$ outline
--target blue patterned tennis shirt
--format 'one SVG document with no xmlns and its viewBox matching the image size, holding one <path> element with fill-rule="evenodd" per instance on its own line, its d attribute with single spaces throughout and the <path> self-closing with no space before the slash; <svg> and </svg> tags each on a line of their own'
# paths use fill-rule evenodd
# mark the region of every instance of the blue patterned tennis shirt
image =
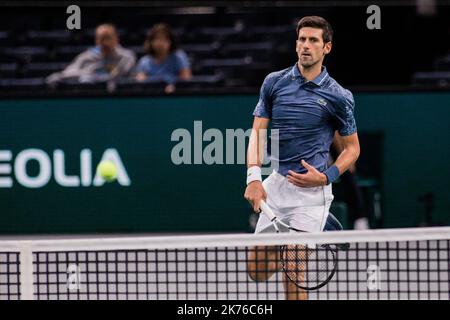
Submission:
<svg viewBox="0 0 450 320">
<path fill-rule="evenodd" d="M 315 79 L 308 81 L 302 76 L 296 64 L 294 66 L 283 70 L 271 73 L 265 78 L 261 88 L 259 100 L 253 113 L 255 117 L 267 118 L 271 120 L 271 129 L 278 129 L 278 136 L 272 135 L 271 140 L 277 139 L 279 143 L 279 155 L 271 154 L 272 166 L 278 167 L 278 173 L 286 176 L 289 170 L 304 174 L 307 170 L 299 163 L 302 159 L 323 173 L 327 168 L 328 157 L 335 130 L 343 136 L 351 135 L 357 131 L 354 115 L 354 101 L 352 93 L 338 84 L 334 79 L 330 77 L 325 67 Z"/>
</svg>

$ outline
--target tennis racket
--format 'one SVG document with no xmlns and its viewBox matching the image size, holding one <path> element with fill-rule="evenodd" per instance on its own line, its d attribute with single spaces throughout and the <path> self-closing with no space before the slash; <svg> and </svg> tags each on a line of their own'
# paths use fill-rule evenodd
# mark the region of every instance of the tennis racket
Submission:
<svg viewBox="0 0 450 320">
<path fill-rule="evenodd" d="M 298 287 L 305 290 L 316 290 L 326 285 L 333 277 L 336 271 L 337 265 L 337 254 L 338 246 L 331 244 L 318 245 L 298 244 L 293 245 L 283 245 L 280 249 L 280 258 L 282 269 L 288 279 Z M 277 233 L 282 232 L 288 232 L 291 230 L 297 232 L 304 232 L 288 225 L 279 219 L 265 202 L 262 200 L 260 206 L 262 211 L 270 220 Z"/>
</svg>

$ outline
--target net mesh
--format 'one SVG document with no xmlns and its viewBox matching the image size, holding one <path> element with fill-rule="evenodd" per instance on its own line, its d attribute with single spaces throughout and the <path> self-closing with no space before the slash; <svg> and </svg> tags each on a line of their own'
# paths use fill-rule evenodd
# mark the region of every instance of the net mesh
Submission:
<svg viewBox="0 0 450 320">
<path fill-rule="evenodd" d="M 47 300 L 60 299 L 187 299 L 204 300 L 211 299 L 256 300 L 296 298 L 307 299 L 450 299 L 450 228 L 428 228 L 386 232 L 362 231 L 329 232 L 325 234 L 244 235 L 191 236 L 158 238 L 154 237 L 105 239 L 0 241 L 0 300 L 29 299 Z M 328 283 L 317 290 L 303 291 L 294 286 L 285 275 L 280 260 L 281 246 L 296 243 L 302 243 L 306 240 L 330 244 L 349 242 L 349 248 L 336 251 L 336 272 Z M 257 246 L 265 254 L 252 255 Z"/>
<path fill-rule="evenodd" d="M 0 300 L 8 300 L 6 299 L 18 300 L 20 297 L 19 267 L 19 254 L 14 252 L 0 252 Z"/>
</svg>

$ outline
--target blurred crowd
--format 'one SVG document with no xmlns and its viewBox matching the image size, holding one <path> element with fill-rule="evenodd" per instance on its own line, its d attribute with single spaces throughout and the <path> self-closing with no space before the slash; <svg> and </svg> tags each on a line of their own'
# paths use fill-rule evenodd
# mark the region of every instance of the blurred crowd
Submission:
<svg viewBox="0 0 450 320">
<path fill-rule="evenodd" d="M 82 83 L 108 82 L 112 83 L 120 78 L 131 78 L 139 82 L 152 81 L 159 81 L 165 83 L 165 93 L 174 93 L 177 80 L 188 80 L 193 77 L 189 60 L 185 52 L 178 47 L 178 42 L 172 30 L 167 24 L 160 23 L 153 26 L 148 32 L 143 44 L 145 54 L 136 62 L 136 55 L 133 51 L 121 46 L 119 36 L 115 26 L 111 24 L 101 24 L 96 29 L 94 46 L 79 54 L 64 70 L 49 75 L 46 79 L 46 84 L 55 89 L 61 81 L 69 79 Z"/>
</svg>

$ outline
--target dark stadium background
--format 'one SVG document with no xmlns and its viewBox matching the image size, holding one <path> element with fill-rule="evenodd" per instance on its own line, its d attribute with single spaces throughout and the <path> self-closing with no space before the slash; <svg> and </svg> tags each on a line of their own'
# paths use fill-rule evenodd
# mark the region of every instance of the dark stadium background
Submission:
<svg viewBox="0 0 450 320">
<path fill-rule="evenodd" d="M 8 162 L 13 166 L 16 155 L 24 149 L 37 148 L 52 157 L 54 150 L 61 149 L 66 153 L 66 172 L 78 176 L 80 150 L 92 149 L 93 161 L 98 161 L 106 148 L 117 148 L 133 183 L 128 187 L 112 184 L 101 187 L 66 188 L 51 180 L 43 188 L 31 189 L 20 185 L 12 173 L 13 187 L 0 189 L 1 213 L 0 234 L 38 233 L 151 232 L 249 231 L 250 208 L 243 198 L 245 165 L 205 165 L 175 166 L 170 161 L 170 133 L 177 128 L 192 130 L 194 120 L 202 120 L 204 128 L 250 128 L 252 110 L 257 101 L 260 84 L 269 72 L 292 66 L 295 62 L 295 24 L 304 15 L 321 15 L 330 21 L 335 31 L 332 54 L 324 61 L 331 76 L 355 94 L 356 114 L 361 141 L 362 155 L 358 163 L 358 176 L 372 227 L 405 227 L 421 225 L 448 225 L 450 221 L 448 143 L 450 139 L 448 109 L 450 105 L 450 5 L 444 1 L 436 1 L 436 13 L 430 16 L 419 14 L 414 1 L 380 2 L 355 1 L 349 2 L 316 1 L 312 2 L 228 1 L 178 2 L 104 1 L 100 4 L 93 2 L 76 2 L 81 8 L 81 30 L 67 32 L 65 8 L 73 3 L 45 1 L 2 1 L 0 9 L 0 150 L 10 150 L 13 158 Z M 160 84 L 141 84 L 128 80 L 117 83 L 116 91 L 108 92 L 104 84 L 71 84 L 52 89 L 45 86 L 44 77 L 59 70 L 84 48 L 93 45 L 94 28 L 101 23 L 114 23 L 119 30 L 122 45 L 135 51 L 140 58 L 146 31 L 157 22 L 166 22 L 173 27 L 192 63 L 194 80 L 177 85 L 177 91 L 168 97 Z M 377 3 L 381 9 L 381 30 L 368 30 L 366 7 Z M 342 200 L 344 192 L 338 183 L 334 186 L 336 197 L 334 211 L 348 227 L 346 210 Z M 36 163 L 29 162 L 29 175 L 37 174 Z"/>
</svg>

